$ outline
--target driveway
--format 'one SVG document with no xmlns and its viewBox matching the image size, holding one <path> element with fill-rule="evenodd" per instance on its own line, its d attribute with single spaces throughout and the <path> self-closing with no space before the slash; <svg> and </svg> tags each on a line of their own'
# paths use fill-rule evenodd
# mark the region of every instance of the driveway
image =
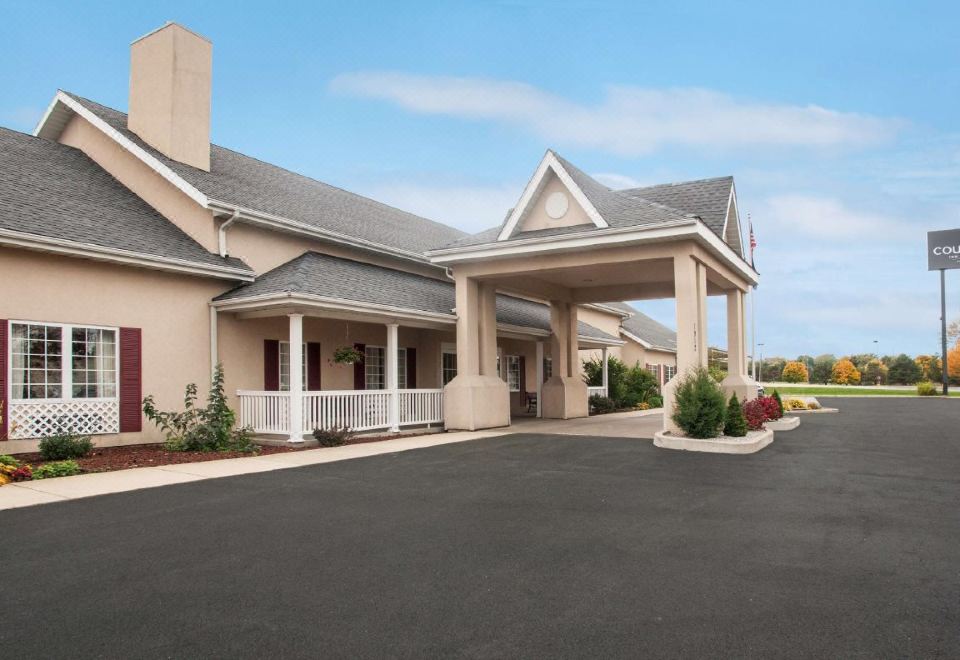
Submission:
<svg viewBox="0 0 960 660">
<path fill-rule="evenodd" d="M 562 657 L 727 656 L 928 657 L 960 654 L 960 445 L 956 432 L 960 401 L 846 399 L 833 402 L 842 413 L 805 416 L 803 425 L 758 454 L 745 456 L 695 454 L 656 449 L 648 440 L 519 434 L 356 460 L 103 496 L 0 513 L 3 606 L 0 645 L 17 657 Z"/>
<path fill-rule="evenodd" d="M 514 417 L 510 430 L 517 433 L 551 434 L 592 436 L 614 438 L 632 438 L 652 440 L 656 432 L 661 430 L 663 425 L 663 416 L 661 412 L 641 411 L 606 414 L 567 420 L 546 419 L 529 417 Z"/>
</svg>

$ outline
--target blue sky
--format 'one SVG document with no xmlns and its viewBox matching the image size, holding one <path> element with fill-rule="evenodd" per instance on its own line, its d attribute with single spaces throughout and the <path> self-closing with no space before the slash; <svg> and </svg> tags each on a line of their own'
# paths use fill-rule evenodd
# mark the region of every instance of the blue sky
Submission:
<svg viewBox="0 0 960 660">
<path fill-rule="evenodd" d="M 937 275 L 925 270 L 925 231 L 960 226 L 960 42 L 956 37 L 960 5 L 948 2 L 725 3 L 605 3 L 512 1 L 479 3 L 215 3 L 4 3 L 0 41 L 0 125 L 30 131 L 58 87 L 126 109 L 129 41 L 170 19 L 181 22 L 214 41 L 213 140 L 229 147 L 470 231 L 500 223 L 548 146 L 610 185 L 642 184 L 734 174 L 742 213 L 751 212 L 758 241 L 758 335 L 766 355 L 866 352 L 878 344 L 880 353 L 937 351 L 939 321 Z M 723 307 L 718 299 L 710 305 L 710 343 L 724 346 Z M 960 275 L 948 274 L 948 317 L 960 317 Z M 672 326 L 673 302 L 642 304 L 641 308 Z"/>
</svg>

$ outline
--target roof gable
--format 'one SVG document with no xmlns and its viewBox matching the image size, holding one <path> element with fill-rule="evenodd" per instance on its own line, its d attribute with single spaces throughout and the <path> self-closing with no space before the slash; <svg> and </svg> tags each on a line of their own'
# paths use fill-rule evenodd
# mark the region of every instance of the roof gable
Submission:
<svg viewBox="0 0 960 660">
<path fill-rule="evenodd" d="M 311 228 L 354 239 L 375 249 L 379 246 L 421 259 L 426 251 L 464 237 L 465 233 L 452 227 L 412 214 L 220 146 L 211 143 L 211 167 L 209 173 L 168 158 L 127 129 L 127 114 L 75 95 L 61 91 L 36 131 L 41 136 L 56 139 L 63 122 L 53 111 L 59 99 L 72 110 L 92 115 L 99 127 L 204 206 L 220 204 L 244 209 L 268 217 L 291 221 L 296 226 Z"/>
</svg>

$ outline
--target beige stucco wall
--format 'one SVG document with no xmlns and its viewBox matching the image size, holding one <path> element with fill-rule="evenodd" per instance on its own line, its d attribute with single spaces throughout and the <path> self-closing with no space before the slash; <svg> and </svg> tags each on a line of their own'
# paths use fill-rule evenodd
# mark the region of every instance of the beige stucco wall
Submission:
<svg viewBox="0 0 960 660">
<path fill-rule="evenodd" d="M 230 286 L 225 282 L 29 251 L 0 248 L 0 318 L 5 319 L 142 328 L 142 378 L 144 395 L 153 394 L 161 408 L 180 408 L 185 384 L 195 381 L 203 392 L 209 386 L 209 319 L 207 302 Z M 119 444 L 162 440 L 161 434 L 144 420 L 142 434 L 123 434 L 97 437 L 98 444 Z"/>
<path fill-rule="evenodd" d="M 574 198 L 568 189 L 551 169 L 545 177 L 545 181 L 539 195 L 532 203 L 530 208 L 520 222 L 518 231 L 532 231 L 541 229 L 572 226 L 593 223 L 584 209 Z M 553 192 L 563 192 L 567 197 L 569 205 L 565 215 L 558 219 L 551 218 L 546 211 L 546 201 Z"/>
<path fill-rule="evenodd" d="M 215 223 L 211 212 L 204 208 L 114 141 L 81 117 L 75 115 L 66 126 L 59 139 L 61 143 L 80 149 L 115 178 L 211 252 L 218 251 L 218 239 Z"/>
</svg>

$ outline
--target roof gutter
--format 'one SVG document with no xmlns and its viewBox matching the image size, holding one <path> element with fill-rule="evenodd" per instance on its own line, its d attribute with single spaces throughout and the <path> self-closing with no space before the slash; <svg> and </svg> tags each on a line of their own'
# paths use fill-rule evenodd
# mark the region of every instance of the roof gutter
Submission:
<svg viewBox="0 0 960 660">
<path fill-rule="evenodd" d="M 219 226 L 218 231 L 218 237 L 219 255 L 224 258 L 228 256 L 228 252 L 226 234 L 227 230 L 236 222 L 239 216 L 239 210 L 235 210 L 228 219 Z"/>
</svg>

